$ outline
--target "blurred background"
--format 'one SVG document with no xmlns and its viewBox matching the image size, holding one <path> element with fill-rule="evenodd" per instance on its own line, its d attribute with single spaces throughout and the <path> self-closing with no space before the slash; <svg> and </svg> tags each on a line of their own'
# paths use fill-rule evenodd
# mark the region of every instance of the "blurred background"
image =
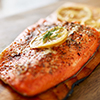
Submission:
<svg viewBox="0 0 100 100">
<path fill-rule="evenodd" d="M 61 1 L 59 0 L 0 0 L 0 18 L 9 16 L 23 12 L 27 11 L 31 9 L 34 9 L 48 5 L 58 1 Z"/>
<path fill-rule="evenodd" d="M 68 1 L 71 2 L 76 2 L 89 4 L 95 6 L 93 5 L 100 6 L 99 3 L 100 5 L 100 0 L 0 0 L 0 18 L 8 17 L 9 16 L 16 15 L 20 13 L 32 10 L 43 7 L 48 6 L 51 4 L 55 4 L 52 6 L 54 6 L 53 11 L 54 11 L 56 4 L 55 6 L 56 2 L 60 1 L 61 2 L 65 1 L 68 2 Z"/>
</svg>

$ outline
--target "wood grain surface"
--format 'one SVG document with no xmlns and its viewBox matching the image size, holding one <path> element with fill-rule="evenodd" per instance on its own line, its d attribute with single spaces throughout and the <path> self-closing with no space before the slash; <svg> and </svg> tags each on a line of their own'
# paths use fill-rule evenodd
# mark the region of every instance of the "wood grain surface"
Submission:
<svg viewBox="0 0 100 100">
<path fill-rule="evenodd" d="M 0 52 L 14 40 L 25 28 L 31 25 L 36 22 L 41 18 L 44 18 L 49 15 L 54 11 L 60 6 L 69 0 L 63 0 L 56 3 L 49 5 L 48 6 L 33 10 L 28 11 L 23 13 L 5 18 L 0 19 Z M 67 100 L 100 100 L 100 66 L 98 66 L 89 77 L 74 88 L 74 92 L 72 94 Z M 26 97 L 24 97 L 17 93 L 7 85 L 0 81 L 0 100 L 40 100 L 39 98 L 31 97 L 32 98 Z M 70 0 L 71 2 L 82 3 L 83 3 L 98 7 L 100 6 L 100 0 Z M 50 98 L 48 99 L 44 99 L 47 100 L 54 100 Z"/>
</svg>

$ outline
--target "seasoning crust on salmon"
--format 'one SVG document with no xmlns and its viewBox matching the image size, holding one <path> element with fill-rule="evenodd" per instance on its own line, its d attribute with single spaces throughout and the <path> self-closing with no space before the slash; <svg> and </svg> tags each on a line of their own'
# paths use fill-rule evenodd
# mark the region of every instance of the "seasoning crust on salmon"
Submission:
<svg viewBox="0 0 100 100">
<path fill-rule="evenodd" d="M 24 95 L 31 96 L 35 95 L 44 91 L 60 83 L 69 78 L 79 71 L 81 68 L 89 59 L 94 53 L 99 46 L 100 44 L 100 36 L 98 32 L 93 28 L 71 22 L 63 22 L 49 23 L 49 22 L 45 20 L 35 26 L 34 25 L 30 27 L 21 33 L 14 41 L 14 42 L 9 45 L 0 55 L 0 77 L 4 82 L 8 84 L 14 89 L 18 92 Z M 69 32 L 67 39 L 66 37 L 66 41 L 61 44 L 56 45 L 49 48 L 31 48 L 29 44 L 33 38 L 52 28 L 57 26 L 67 28 L 65 29 Z"/>
</svg>

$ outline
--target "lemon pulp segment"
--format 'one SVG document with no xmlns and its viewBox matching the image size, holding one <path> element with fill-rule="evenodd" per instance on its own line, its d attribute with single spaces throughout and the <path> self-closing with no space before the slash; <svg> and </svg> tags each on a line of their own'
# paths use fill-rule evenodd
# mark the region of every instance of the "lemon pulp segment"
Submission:
<svg viewBox="0 0 100 100">
<path fill-rule="evenodd" d="M 98 20 L 91 19 L 86 21 L 85 24 L 89 26 L 94 27 L 99 33 L 100 31 L 100 18 L 96 19 Z"/>
</svg>

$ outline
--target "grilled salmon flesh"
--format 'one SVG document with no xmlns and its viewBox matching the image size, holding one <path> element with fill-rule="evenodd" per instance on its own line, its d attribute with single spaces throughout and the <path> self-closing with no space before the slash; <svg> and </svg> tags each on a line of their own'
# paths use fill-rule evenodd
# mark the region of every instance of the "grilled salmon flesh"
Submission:
<svg viewBox="0 0 100 100">
<path fill-rule="evenodd" d="M 45 20 L 41 22 L 37 22 L 39 23 L 30 27 L 29 27 L 25 30 L 0 54 L 0 78 L 7 84 L 8 84 L 15 90 L 23 95 L 30 96 L 32 96 L 47 90 L 48 89 L 64 81 L 72 76 L 79 71 L 82 67 L 89 59 L 94 53 L 99 46 L 100 44 L 100 34 L 93 28 L 71 22 L 63 22 L 49 23 L 49 22 Z M 66 41 L 61 44 L 56 44 L 56 45 L 49 48 L 30 48 L 30 43 L 33 38 L 52 28 L 57 26 L 67 28 L 65 29 L 69 32 L 67 39 L 66 37 Z"/>
</svg>

